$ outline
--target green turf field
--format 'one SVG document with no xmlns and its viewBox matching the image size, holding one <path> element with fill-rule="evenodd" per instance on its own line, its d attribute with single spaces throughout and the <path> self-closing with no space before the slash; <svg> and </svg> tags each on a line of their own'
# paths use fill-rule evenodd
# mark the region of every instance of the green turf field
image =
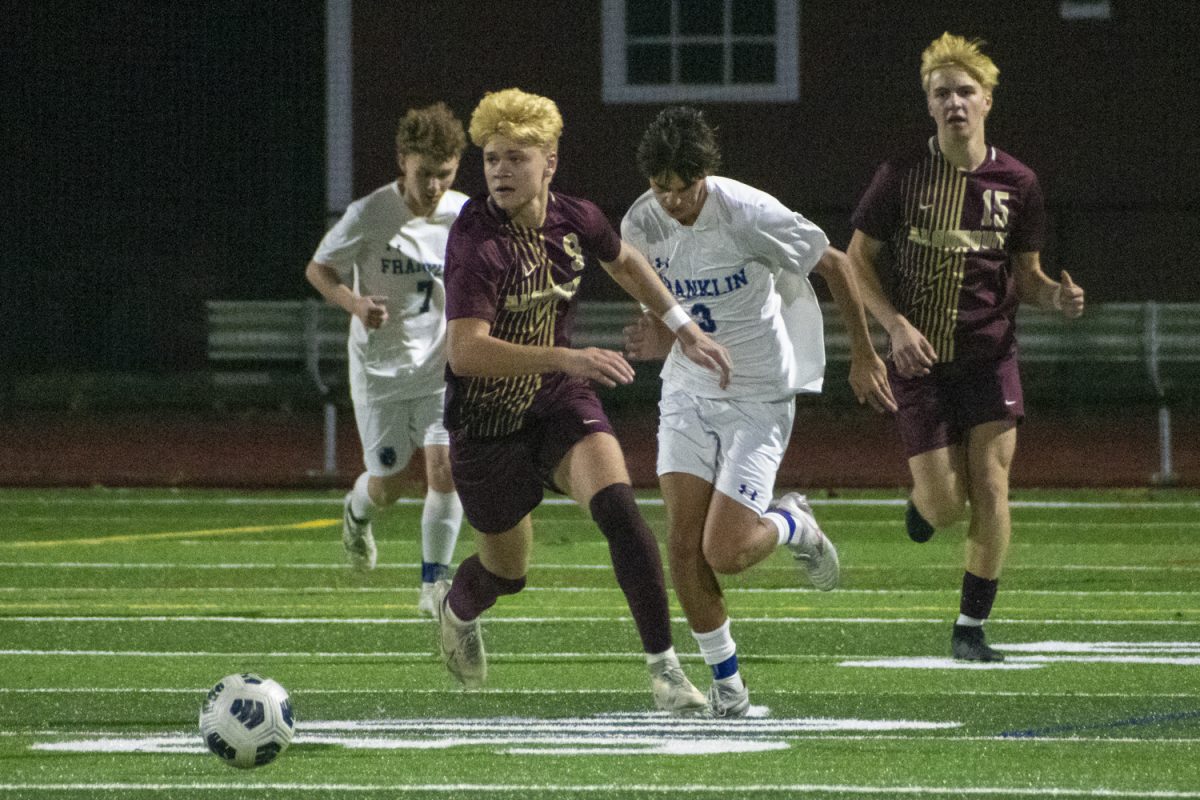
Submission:
<svg viewBox="0 0 1200 800">
<path fill-rule="evenodd" d="M 921 547 L 904 538 L 900 495 L 854 493 L 815 501 L 815 512 L 841 552 L 843 588 L 827 594 L 807 590 L 784 553 L 725 584 L 743 671 L 762 716 L 738 721 L 671 720 L 653 712 L 635 632 L 608 565 L 604 541 L 576 506 L 545 505 L 535 514 L 536 544 L 528 591 L 502 600 L 485 618 L 490 684 L 478 692 L 457 690 L 433 654 L 433 624 L 416 618 L 419 504 L 404 504 L 376 526 L 381 566 L 370 576 L 353 575 L 341 562 L 338 495 L 95 490 L 0 491 L 0 798 L 646 797 L 743 798 L 1040 797 L 1200 798 L 1200 493 L 1024 492 L 1014 497 L 1015 542 L 988 634 L 1009 653 L 1003 668 L 965 668 L 948 660 L 950 622 L 956 614 L 963 529 L 946 530 Z M 236 771 L 203 750 L 195 724 L 207 688 L 225 674 L 249 670 L 273 677 L 290 690 L 298 721 L 296 742 L 276 763 L 255 771 Z M 685 668 L 703 690 L 709 681 L 681 615 L 674 630 Z M 661 533 L 665 514 L 655 495 L 644 495 L 646 516 Z"/>
</svg>

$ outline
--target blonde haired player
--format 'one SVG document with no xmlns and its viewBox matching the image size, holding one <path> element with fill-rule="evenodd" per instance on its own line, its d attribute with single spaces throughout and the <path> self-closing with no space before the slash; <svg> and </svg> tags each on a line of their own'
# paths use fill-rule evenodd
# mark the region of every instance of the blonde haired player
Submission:
<svg viewBox="0 0 1200 800">
<path fill-rule="evenodd" d="M 447 235 L 467 196 L 451 189 L 466 140 L 462 123 L 444 103 L 408 110 L 399 123 L 396 144 L 400 178 L 351 203 L 338 223 L 324 237 L 306 270 L 307 280 L 329 301 L 350 314 L 349 355 L 350 388 L 366 468 L 344 499 L 342 543 L 353 566 L 363 571 L 373 569 L 378 558 L 371 519 L 396 501 L 404 488 L 402 474 L 416 448 L 424 447 L 428 486 L 422 516 L 422 581 L 417 611 L 433 616 L 433 585 L 448 574 L 462 519 L 462 507 L 455 492 L 449 467 L 448 435 L 441 421 L 444 392 L 445 293 L 443 275 Z"/>
<path fill-rule="evenodd" d="M 477 552 L 463 561 L 438 606 L 440 654 L 452 675 L 468 687 L 481 685 L 486 677 L 486 659 L 479 617 L 500 598 L 524 588 L 532 543 L 531 513 L 542 501 L 545 489 L 568 495 L 589 512 L 607 541 L 616 579 L 624 593 L 644 649 L 655 705 L 676 715 L 703 712 L 706 700 L 683 674 L 673 648 L 665 582 L 656 540 L 637 508 L 622 453 L 591 381 L 610 387 L 631 382 L 634 371 L 621 354 L 597 348 L 572 348 L 570 338 L 576 295 L 589 258 L 596 260 L 628 293 L 670 322 L 688 358 L 728 382 L 729 356 L 687 318 L 641 256 L 624 244 L 600 210 L 590 201 L 550 191 L 563 119 L 552 99 L 509 88 L 483 97 L 469 123 L 473 142 L 482 148 L 487 194 L 468 201 L 451 231 L 447 251 L 446 277 L 449 363 L 446 414 L 452 469 L 468 521 L 475 527 Z"/>
<path fill-rule="evenodd" d="M 1042 193 L 1035 174 L 1021 162 L 986 142 L 985 126 L 1000 72 L 976 41 L 945 33 L 926 48 L 921 57 L 920 77 L 937 131 L 923 146 L 881 164 L 852 217 L 855 230 L 848 250 L 868 309 L 890 335 L 889 378 L 899 409 L 896 416 L 914 483 L 906 515 L 907 533 L 916 542 L 927 542 L 935 530 L 952 524 L 970 513 L 958 619 L 951 636 L 951 654 L 958 660 L 991 662 L 1004 658 L 984 640 L 983 622 L 990 616 L 1011 535 L 1008 495 L 1009 475 L 1024 406 L 1018 367 L 1015 314 L 1020 301 L 1077 318 L 1084 310 L 1084 293 L 1064 270 L 1058 282 L 1044 274 L 1039 257 L 1046 236 Z M 884 293 L 878 272 L 891 266 L 894 287 L 890 295 Z"/>
</svg>

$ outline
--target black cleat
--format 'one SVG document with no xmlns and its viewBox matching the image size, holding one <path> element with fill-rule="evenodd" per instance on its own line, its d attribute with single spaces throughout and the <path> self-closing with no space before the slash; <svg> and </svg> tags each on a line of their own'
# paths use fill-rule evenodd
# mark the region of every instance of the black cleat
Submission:
<svg viewBox="0 0 1200 800">
<path fill-rule="evenodd" d="M 955 660 L 981 662 L 999 662 L 1004 661 L 1004 655 L 990 647 L 985 641 L 983 626 L 965 626 L 956 624 L 953 629 L 952 642 L 952 655 Z"/>
<path fill-rule="evenodd" d="M 927 542 L 935 533 L 935 529 L 920 513 L 910 498 L 907 504 L 905 515 L 905 522 L 907 534 L 914 542 L 921 543 Z"/>
</svg>

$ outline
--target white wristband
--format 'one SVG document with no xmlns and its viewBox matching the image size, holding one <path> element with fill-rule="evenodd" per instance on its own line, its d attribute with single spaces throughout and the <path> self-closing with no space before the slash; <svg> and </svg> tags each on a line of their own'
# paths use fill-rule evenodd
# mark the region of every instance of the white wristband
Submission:
<svg viewBox="0 0 1200 800">
<path fill-rule="evenodd" d="M 663 322 L 673 333 L 683 326 L 690 322 L 691 318 L 685 310 L 679 304 L 674 304 L 661 317 Z"/>
</svg>

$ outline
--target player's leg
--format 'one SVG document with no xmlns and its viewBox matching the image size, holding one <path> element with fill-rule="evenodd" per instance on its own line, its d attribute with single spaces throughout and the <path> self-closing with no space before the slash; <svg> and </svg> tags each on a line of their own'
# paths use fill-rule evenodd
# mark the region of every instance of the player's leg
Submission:
<svg viewBox="0 0 1200 800">
<path fill-rule="evenodd" d="M 910 509 L 907 521 L 911 537 L 918 541 L 926 541 L 930 536 L 914 535 L 914 523 L 924 522 L 935 529 L 953 525 L 965 516 L 967 496 L 967 478 L 966 447 L 958 443 L 922 452 L 909 458 L 909 465 L 913 480 Z M 914 513 L 919 518 L 914 521 Z"/>
<path fill-rule="evenodd" d="M 355 568 L 365 571 L 373 569 L 378 559 L 372 521 L 379 512 L 394 503 L 404 488 L 403 472 L 415 448 L 415 441 L 409 433 L 409 419 L 412 413 L 411 405 L 403 401 L 384 403 L 369 399 L 361 400 L 359 394 L 354 401 L 356 423 L 362 445 L 365 471 L 358 476 L 351 490 L 344 498 L 342 540 L 347 557 Z"/>
<path fill-rule="evenodd" d="M 439 649 L 450 673 L 469 688 L 482 684 L 486 676 L 486 661 L 479 620 L 482 613 L 495 604 L 499 597 L 518 593 L 524 586 L 532 539 L 530 512 L 541 502 L 543 491 L 527 434 L 522 432 L 495 440 L 475 440 L 451 434 L 450 457 L 452 476 L 467 519 L 476 530 L 476 552 L 462 562 L 451 580 L 438 580 L 435 609 L 439 630 Z"/>
<path fill-rule="evenodd" d="M 439 646 L 443 660 L 451 674 L 466 687 L 474 688 L 482 685 L 486 679 L 486 656 L 479 617 L 502 596 L 516 594 L 524 588 L 532 539 L 532 525 L 527 515 L 513 529 L 497 534 L 476 533 L 478 552 L 462 562 L 452 581 L 441 579 L 435 585 L 435 615 L 439 629 Z"/>
<path fill-rule="evenodd" d="M 421 521 L 422 545 L 421 591 L 418 603 L 418 613 L 433 616 L 434 583 L 449 576 L 451 564 L 463 517 L 462 505 L 454 488 L 449 456 L 449 435 L 441 422 L 441 394 L 434 396 L 433 419 L 423 426 L 424 457 L 427 486 Z"/>
<path fill-rule="evenodd" d="M 1000 420 L 975 426 L 969 433 L 967 450 L 971 515 L 966 545 L 966 555 L 959 614 L 952 639 L 952 653 L 959 659 L 985 661 L 1002 660 L 1003 656 L 986 644 L 982 626 L 990 614 L 1011 536 L 1011 523 L 1008 496 L 1010 470 L 1016 444 L 1016 423 L 1012 420 Z"/>
<path fill-rule="evenodd" d="M 706 700 L 684 675 L 673 647 L 668 601 L 660 553 L 656 539 L 637 507 L 622 452 L 616 439 L 610 432 L 588 434 L 577 441 L 560 460 L 553 473 L 553 482 L 589 511 L 607 541 L 616 579 L 626 598 L 645 652 L 656 706 L 674 714 L 696 714 L 707 708 Z"/>
</svg>

